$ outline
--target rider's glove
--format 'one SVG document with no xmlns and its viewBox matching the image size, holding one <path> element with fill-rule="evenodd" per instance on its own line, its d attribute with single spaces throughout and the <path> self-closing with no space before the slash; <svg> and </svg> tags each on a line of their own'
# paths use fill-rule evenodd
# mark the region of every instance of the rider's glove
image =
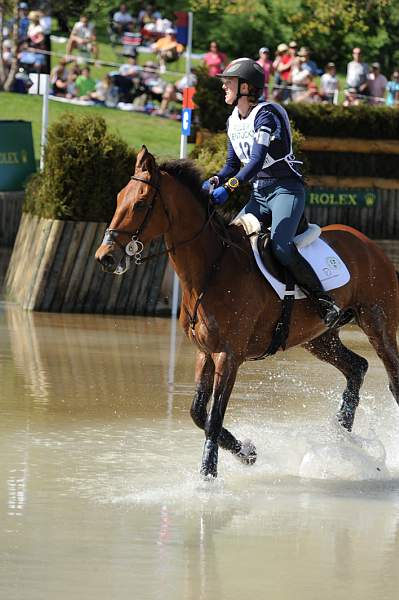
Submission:
<svg viewBox="0 0 399 600">
<path fill-rule="evenodd" d="M 209 195 L 213 190 L 215 188 L 219 185 L 219 177 L 215 175 L 203 182 L 202 186 L 202 190 Z"/>
<path fill-rule="evenodd" d="M 211 197 L 212 203 L 216 205 L 222 205 L 228 200 L 229 194 L 228 190 L 223 186 L 219 186 L 221 187 L 218 187 L 212 192 Z"/>
</svg>

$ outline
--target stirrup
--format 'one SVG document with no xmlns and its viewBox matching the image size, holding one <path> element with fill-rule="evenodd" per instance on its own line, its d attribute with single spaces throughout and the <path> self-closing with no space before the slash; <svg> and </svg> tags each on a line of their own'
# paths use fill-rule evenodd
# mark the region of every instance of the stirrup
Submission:
<svg viewBox="0 0 399 600">
<path fill-rule="evenodd" d="M 325 324 L 330 328 L 335 326 L 339 321 L 342 315 L 342 312 L 339 306 L 335 304 L 332 300 L 328 300 L 325 298 L 319 298 L 318 301 L 321 304 L 322 309 L 322 318 Z M 324 307 L 322 303 L 326 303 Z"/>
</svg>

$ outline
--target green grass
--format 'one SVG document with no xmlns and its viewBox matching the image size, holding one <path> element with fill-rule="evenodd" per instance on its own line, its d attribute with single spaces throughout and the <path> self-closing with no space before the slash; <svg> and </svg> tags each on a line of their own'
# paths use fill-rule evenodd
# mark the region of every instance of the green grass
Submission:
<svg viewBox="0 0 399 600">
<path fill-rule="evenodd" d="M 95 114 L 104 117 L 111 131 L 117 133 L 131 146 L 138 150 L 143 143 L 148 147 L 149 151 L 161 158 L 175 158 L 179 157 L 181 123 L 158 117 L 106 108 L 98 106 L 91 107 L 79 106 L 49 101 L 49 124 L 61 118 L 64 113 L 81 114 Z M 35 154 L 37 160 L 40 156 L 40 145 L 42 110 L 42 98 L 37 96 L 7 93 L 1 92 L 0 97 L 0 114 L 2 120 L 24 120 L 32 122 Z"/>
</svg>

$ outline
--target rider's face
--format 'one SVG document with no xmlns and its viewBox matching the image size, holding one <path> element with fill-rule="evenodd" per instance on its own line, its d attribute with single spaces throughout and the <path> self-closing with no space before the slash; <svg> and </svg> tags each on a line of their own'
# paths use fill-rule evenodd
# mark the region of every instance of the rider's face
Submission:
<svg viewBox="0 0 399 600">
<path fill-rule="evenodd" d="M 222 87 L 225 92 L 225 102 L 229 105 L 233 104 L 236 98 L 238 89 L 238 78 L 235 77 L 231 78 L 223 78 L 223 83 Z"/>
</svg>

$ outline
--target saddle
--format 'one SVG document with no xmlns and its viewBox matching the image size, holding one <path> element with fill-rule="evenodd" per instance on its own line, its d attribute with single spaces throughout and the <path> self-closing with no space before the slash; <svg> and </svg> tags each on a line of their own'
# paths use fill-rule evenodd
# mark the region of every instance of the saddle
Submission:
<svg viewBox="0 0 399 600">
<path fill-rule="evenodd" d="M 270 230 L 259 233 L 257 240 L 258 251 L 265 267 L 271 274 L 274 277 L 280 282 L 287 283 L 287 272 L 284 266 L 279 263 L 274 256 L 271 249 L 270 238 Z M 308 228 L 309 224 L 307 219 L 303 214 L 297 228 L 296 236 L 303 234 Z"/>
</svg>

